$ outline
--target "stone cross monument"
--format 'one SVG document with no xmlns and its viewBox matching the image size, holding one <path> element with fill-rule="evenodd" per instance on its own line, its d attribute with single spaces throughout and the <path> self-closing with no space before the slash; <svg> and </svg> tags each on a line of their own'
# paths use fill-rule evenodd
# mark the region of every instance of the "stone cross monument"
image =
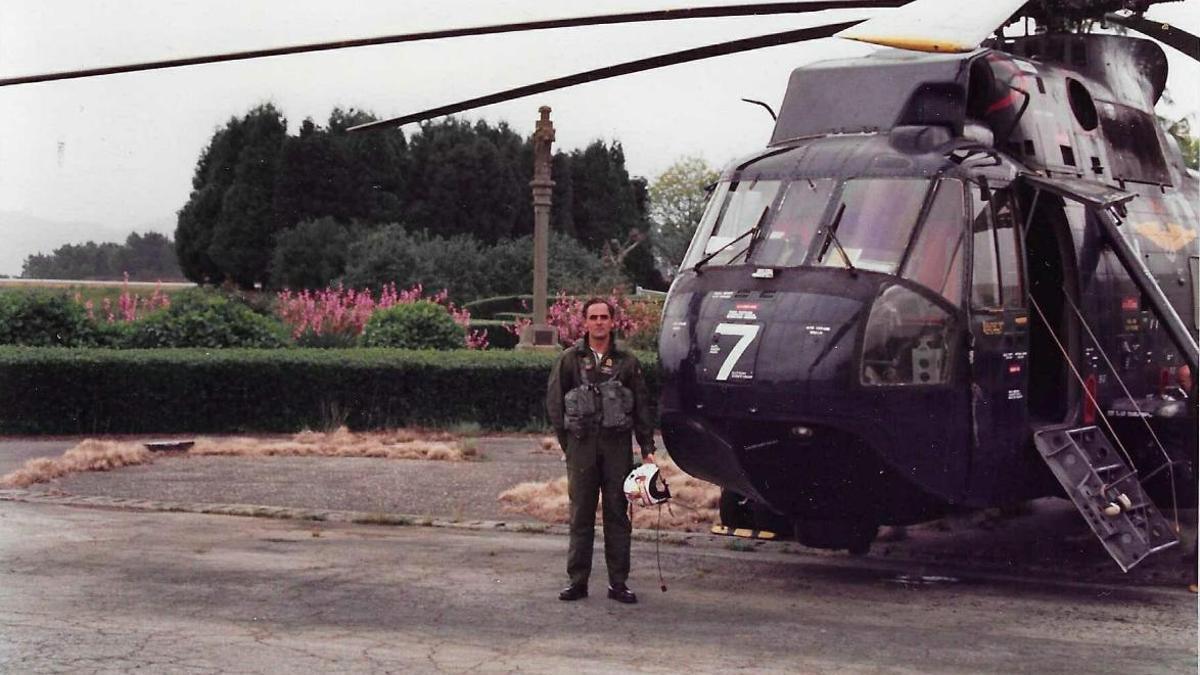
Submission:
<svg viewBox="0 0 1200 675">
<path fill-rule="evenodd" d="M 547 325 L 547 270 L 549 226 L 554 182 L 551 178 L 552 155 L 551 148 L 556 133 L 550 118 L 551 107 L 542 105 L 539 109 L 540 118 L 537 122 L 533 136 L 534 175 L 530 184 L 532 189 L 534 217 L 534 254 L 533 323 L 523 331 L 518 348 L 529 349 L 557 349 L 556 331 Z"/>
</svg>

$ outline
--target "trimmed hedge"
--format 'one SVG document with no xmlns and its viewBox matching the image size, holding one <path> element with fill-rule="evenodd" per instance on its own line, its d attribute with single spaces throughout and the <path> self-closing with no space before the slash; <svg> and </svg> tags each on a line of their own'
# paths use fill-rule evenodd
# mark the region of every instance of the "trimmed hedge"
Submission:
<svg viewBox="0 0 1200 675">
<path fill-rule="evenodd" d="M 489 430 L 544 428 L 543 396 L 554 354 L 539 352 L 467 351 L 437 352 L 379 349 L 322 350 L 180 349 L 124 350 L 0 347 L 0 434 L 47 434 L 288 432 L 308 428 L 320 429 L 344 423 L 355 430 L 413 425 L 445 426 L 470 420 Z M 639 353 L 653 396 L 657 391 L 657 361 L 653 353 Z"/>
<path fill-rule="evenodd" d="M 470 312 L 473 320 L 477 318 L 482 319 L 495 319 L 498 312 L 522 313 L 528 313 L 533 301 L 533 295 L 507 295 L 478 299 L 465 304 L 463 308 Z"/>
</svg>

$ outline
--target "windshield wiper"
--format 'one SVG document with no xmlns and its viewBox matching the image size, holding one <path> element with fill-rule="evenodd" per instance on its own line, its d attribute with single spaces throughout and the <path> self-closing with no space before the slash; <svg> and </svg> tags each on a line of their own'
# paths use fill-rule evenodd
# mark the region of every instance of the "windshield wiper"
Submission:
<svg viewBox="0 0 1200 675">
<path fill-rule="evenodd" d="M 843 260 L 846 267 L 851 273 L 852 276 L 856 276 L 857 271 L 837 237 L 836 232 L 840 225 L 846 206 L 844 201 L 839 207 L 834 219 L 829 228 L 829 241 L 827 241 L 818 258 L 818 262 L 822 261 L 828 248 L 830 240 L 836 247 Z"/>
<path fill-rule="evenodd" d="M 768 206 L 764 208 L 762 213 L 754 226 L 735 238 L 720 247 L 696 263 L 692 268 L 693 271 L 698 273 L 701 267 L 706 264 L 716 256 L 730 248 L 734 244 L 748 236 L 756 234 L 765 220 L 770 207 Z M 739 255 L 749 250 L 753 242 L 753 238 L 745 250 L 732 257 L 731 261 Z"/>
</svg>

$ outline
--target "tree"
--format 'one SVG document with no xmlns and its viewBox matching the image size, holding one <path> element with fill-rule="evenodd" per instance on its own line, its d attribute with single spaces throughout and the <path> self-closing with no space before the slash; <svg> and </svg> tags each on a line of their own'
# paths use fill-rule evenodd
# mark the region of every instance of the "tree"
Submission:
<svg viewBox="0 0 1200 675">
<path fill-rule="evenodd" d="M 481 121 L 473 125 L 466 121 L 449 118 L 437 123 L 424 123 L 409 145 L 408 173 L 410 202 L 406 210 L 405 222 L 444 236 L 469 233 L 487 244 L 513 235 L 523 203 L 529 200 L 529 176 L 521 174 L 524 140 L 503 123 L 494 128 Z"/>
<path fill-rule="evenodd" d="M 672 274 L 680 265 L 697 226 L 704 212 L 708 197 L 705 188 L 717 180 L 720 175 L 701 158 L 693 156 L 679 159 L 659 176 L 649 188 L 650 216 L 653 223 L 652 235 L 655 243 L 655 252 L 662 263 L 669 268 Z"/>
<path fill-rule="evenodd" d="M 329 217 L 304 222 L 279 234 L 272 255 L 270 274 L 271 285 L 275 288 L 308 289 L 319 289 L 327 287 L 334 280 L 342 276 L 348 259 L 350 246 L 354 237 L 351 228 Z"/>
<path fill-rule="evenodd" d="M 285 138 L 274 187 L 272 208 L 276 231 L 288 229 L 302 222 L 330 216 L 343 224 L 356 220 L 371 223 L 397 222 L 403 215 L 403 205 L 406 198 L 404 175 L 406 158 L 406 146 L 403 133 L 398 130 L 379 131 L 365 134 L 347 134 L 347 128 L 375 120 L 371 114 L 360 111 L 334 108 L 326 128 L 319 127 L 310 118 L 304 121 L 297 136 Z"/>
<path fill-rule="evenodd" d="M 192 185 L 193 189 L 188 201 L 179 211 L 175 236 L 177 254 L 182 271 L 188 279 L 198 283 L 221 281 L 219 268 L 209 254 L 213 230 L 220 213 L 225 193 L 231 184 L 241 148 L 243 135 L 243 120 L 231 118 L 223 129 L 217 131 L 209 145 L 202 152 L 193 176 Z"/>
<path fill-rule="evenodd" d="M 130 279 L 141 281 L 174 280 L 183 278 L 175 251 L 174 243 L 165 235 L 155 232 L 148 232 L 143 235 L 132 233 L 127 237 L 125 243 L 115 253 L 114 271 L 121 276 L 128 274 Z"/>
<path fill-rule="evenodd" d="M 80 245 L 69 244 L 61 246 L 49 254 L 35 254 L 27 257 L 23 264 L 22 276 L 26 278 L 59 279 L 107 279 L 120 278 L 119 273 L 114 270 L 114 263 L 119 245 L 111 242 L 97 244 L 90 241 Z"/>
<path fill-rule="evenodd" d="M 279 228 L 272 216 L 273 191 L 283 143 L 286 137 L 286 121 L 272 105 L 267 104 L 253 109 L 242 121 L 243 135 L 233 172 L 233 180 L 224 192 L 218 215 L 212 227 L 208 253 L 224 280 L 230 280 L 245 289 L 266 283 L 274 238 Z"/>
<path fill-rule="evenodd" d="M 103 243 L 68 244 L 55 249 L 51 254 L 37 254 L 29 256 L 24 260 L 22 276 L 28 278 L 111 280 L 123 279 L 126 273 L 131 280 L 148 281 L 182 278 L 172 241 L 162 234 L 151 232 L 144 235 L 131 233 L 123 244 L 109 242 Z"/>
<path fill-rule="evenodd" d="M 345 110 L 336 107 L 329 116 L 328 131 L 349 161 L 350 181 L 353 188 L 352 201 L 358 207 L 353 211 L 355 219 L 370 223 L 398 222 L 403 218 L 404 206 L 408 199 L 407 178 L 408 149 L 405 136 L 400 129 L 377 130 L 370 133 L 349 134 L 346 130 L 350 127 L 376 121 L 376 117 L 369 113 L 353 109 Z"/>
<path fill-rule="evenodd" d="M 1184 117 L 1168 125 L 1167 132 L 1178 142 L 1186 167 L 1195 170 L 1200 170 L 1200 140 L 1191 134 L 1189 117 Z"/>
<path fill-rule="evenodd" d="M 619 142 L 607 143 L 596 139 L 584 149 L 557 155 L 553 169 L 556 183 L 552 216 L 552 229 L 572 235 L 596 255 L 619 260 L 615 273 L 641 285 L 657 288 L 663 283 L 654 266 L 647 238 L 649 230 L 645 180 L 630 177 L 626 169 L 623 148 Z"/>
<path fill-rule="evenodd" d="M 344 281 L 351 288 L 378 288 L 391 282 L 404 289 L 420 283 L 431 293 L 446 289 L 455 300 L 471 299 L 488 295 L 488 261 L 480 242 L 469 235 L 459 234 L 448 237 L 437 236 L 425 231 L 410 232 L 398 224 L 389 224 L 372 231 L 351 245 Z"/>
</svg>

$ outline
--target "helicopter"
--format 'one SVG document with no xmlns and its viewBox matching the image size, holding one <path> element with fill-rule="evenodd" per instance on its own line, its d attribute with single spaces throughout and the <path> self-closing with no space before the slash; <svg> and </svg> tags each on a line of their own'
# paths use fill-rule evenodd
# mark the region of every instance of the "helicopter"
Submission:
<svg viewBox="0 0 1200 675">
<path fill-rule="evenodd" d="M 974 5 L 968 17 L 951 0 L 811 0 L 602 15 L 396 35 L 0 80 L 0 86 L 360 46 L 576 26 L 862 8 L 895 8 L 880 17 L 772 33 L 590 70 L 356 127 L 354 131 L 393 127 L 570 86 L 764 47 L 831 38 L 850 39 L 882 47 L 866 57 L 819 62 L 792 71 L 768 143 L 724 168 L 665 301 L 659 342 L 662 434 L 668 453 L 683 470 L 721 486 L 721 516 L 728 529 L 788 531 L 803 545 L 865 553 L 882 525 L 908 525 L 959 510 L 1000 506 L 1044 496 L 1069 497 L 1122 570 L 1177 543 L 1178 526 L 1159 511 L 1195 504 L 1197 463 L 1196 344 L 1200 276 L 1195 201 L 1200 183 L 1152 112 L 1166 85 L 1166 56 L 1156 41 L 1086 30 L 1096 20 L 1115 24 L 1200 59 L 1200 39 L 1140 16 L 1155 0 L 998 0 Z"/>
<path fill-rule="evenodd" d="M 659 348 L 664 377 L 661 411 L 664 443 L 682 469 L 723 486 L 722 519 L 744 529 L 788 527 L 803 544 L 865 553 L 881 524 L 907 525 L 960 509 L 999 506 L 1049 495 L 1068 495 L 1123 571 L 1178 541 L 1156 505 L 1195 504 L 1197 436 L 1195 392 L 1197 301 L 1196 178 L 1151 112 L 1167 81 L 1165 56 L 1158 44 L 1135 37 L 1074 32 L 1066 27 L 1116 3 L 987 3 L 972 17 L 945 19 L 945 2 L 920 0 L 892 13 L 885 26 L 871 20 L 839 35 L 894 47 L 864 58 L 816 63 L 793 71 L 768 148 L 738 160 L 723 172 L 667 300 Z M 1046 28 L 1015 38 L 986 37 L 1012 20 L 1034 18 Z M 1196 45 L 1174 35 L 1172 40 L 1196 57 Z"/>
</svg>

